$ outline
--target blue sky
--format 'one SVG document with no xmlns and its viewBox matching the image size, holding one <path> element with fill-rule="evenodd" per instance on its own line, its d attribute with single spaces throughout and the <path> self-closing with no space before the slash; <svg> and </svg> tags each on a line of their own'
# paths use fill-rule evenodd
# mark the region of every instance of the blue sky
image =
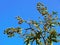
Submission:
<svg viewBox="0 0 60 45">
<path fill-rule="evenodd" d="M 16 16 L 20 16 L 24 19 L 27 20 L 32 19 L 37 20 L 37 18 L 40 14 L 39 13 L 36 9 L 36 4 L 37 2 L 41 2 L 46 6 L 47 6 L 49 12 L 51 13 L 52 10 L 53 12 L 53 10 L 58 12 L 58 16 L 60 17 L 60 0 L 0 0 L 0 45 L 25 45 L 23 43 L 23 39 L 19 38 L 19 36 L 14 37 L 10 38 L 9 38 L 5 35 L 3 33 L 4 29 L 8 28 L 9 27 L 17 27 L 18 26 L 17 21 L 15 18 Z M 60 43 L 54 43 L 54 45 L 59 45 Z M 56 31 L 60 32 L 59 29 L 59 28 L 57 28 L 58 30 Z"/>
</svg>

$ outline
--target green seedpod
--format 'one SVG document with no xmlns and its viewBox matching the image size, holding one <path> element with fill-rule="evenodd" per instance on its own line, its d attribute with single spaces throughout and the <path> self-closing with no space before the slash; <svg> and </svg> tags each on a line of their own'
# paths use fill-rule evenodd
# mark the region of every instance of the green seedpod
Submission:
<svg viewBox="0 0 60 45">
<path fill-rule="evenodd" d="M 8 37 L 13 37 L 14 36 L 14 32 L 9 32 L 7 33 Z"/>
<path fill-rule="evenodd" d="M 18 16 L 15 18 L 18 20 L 22 19 Z"/>
<path fill-rule="evenodd" d="M 30 35 L 34 37 L 36 35 L 32 33 Z"/>
<path fill-rule="evenodd" d="M 19 20 L 18 23 L 18 24 L 22 24 L 23 22 L 23 20 Z"/>
<path fill-rule="evenodd" d="M 58 42 L 58 40 L 56 39 L 52 39 L 53 42 Z"/>
<path fill-rule="evenodd" d="M 41 5 L 39 1 L 37 4 L 37 6 L 40 6 Z"/>
<path fill-rule="evenodd" d="M 47 15 L 49 13 L 46 11 L 42 11 L 41 14 L 43 15 Z"/>
<path fill-rule="evenodd" d="M 52 12 L 53 15 L 57 15 L 57 12 L 53 11 Z"/>
<path fill-rule="evenodd" d="M 41 10 L 45 10 L 43 11 L 47 10 L 47 7 L 42 7 Z"/>
<path fill-rule="evenodd" d="M 22 33 L 22 28 L 18 27 L 16 28 L 15 28 L 17 33 L 20 34 Z"/>
<path fill-rule="evenodd" d="M 60 27 L 60 22 L 58 22 L 58 23 Z"/>
</svg>

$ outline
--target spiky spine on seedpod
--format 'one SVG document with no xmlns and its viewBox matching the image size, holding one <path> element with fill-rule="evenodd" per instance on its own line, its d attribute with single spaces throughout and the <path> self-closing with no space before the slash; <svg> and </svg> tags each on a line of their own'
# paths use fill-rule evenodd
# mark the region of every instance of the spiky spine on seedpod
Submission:
<svg viewBox="0 0 60 45">
<path fill-rule="evenodd" d="M 22 24 L 25 20 L 24 20 L 19 16 L 17 16 L 16 19 L 18 20 L 18 24 Z"/>
</svg>

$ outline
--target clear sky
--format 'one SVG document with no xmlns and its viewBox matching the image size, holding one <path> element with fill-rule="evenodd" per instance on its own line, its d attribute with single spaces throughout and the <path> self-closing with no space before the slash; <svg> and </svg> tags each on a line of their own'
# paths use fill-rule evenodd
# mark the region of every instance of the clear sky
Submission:
<svg viewBox="0 0 60 45">
<path fill-rule="evenodd" d="M 37 16 L 39 16 L 40 15 L 38 11 L 36 9 L 36 4 L 37 2 L 41 2 L 46 6 L 47 6 L 49 12 L 51 13 L 52 10 L 53 12 L 53 10 L 58 12 L 59 18 L 60 16 L 60 0 L 0 0 L 0 45 L 25 45 L 23 43 L 23 39 L 19 38 L 19 36 L 14 37 L 10 38 L 9 38 L 5 35 L 3 33 L 4 29 L 5 29 L 9 27 L 17 27 L 18 26 L 17 21 L 15 18 L 16 16 L 20 16 L 24 19 L 26 20 L 33 19 L 37 20 Z M 59 45 L 60 43 L 54 43 L 54 45 Z M 57 28 L 58 30 L 56 31 L 60 32 L 59 29 L 59 28 Z"/>
</svg>

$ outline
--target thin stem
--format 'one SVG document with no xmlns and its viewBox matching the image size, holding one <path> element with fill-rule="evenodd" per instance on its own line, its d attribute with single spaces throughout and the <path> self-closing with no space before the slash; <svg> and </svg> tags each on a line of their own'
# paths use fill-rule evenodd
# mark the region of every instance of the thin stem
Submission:
<svg viewBox="0 0 60 45">
<path fill-rule="evenodd" d="M 45 45 L 46 45 L 46 43 L 45 36 L 41 35 L 43 39 Z"/>
</svg>

